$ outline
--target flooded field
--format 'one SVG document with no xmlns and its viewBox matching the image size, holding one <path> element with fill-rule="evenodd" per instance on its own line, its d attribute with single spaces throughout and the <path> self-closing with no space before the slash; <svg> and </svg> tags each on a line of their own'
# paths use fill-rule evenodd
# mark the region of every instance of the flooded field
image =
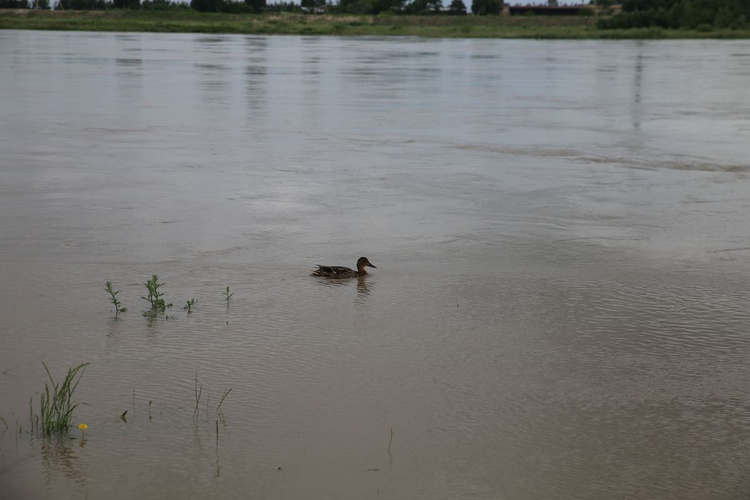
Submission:
<svg viewBox="0 0 750 500">
<path fill-rule="evenodd" d="M 599 42 L 385 39 L 69 33 L 0 31 L 0 499 L 241 499 L 746 499 L 750 494 L 750 96 L 750 43 L 745 41 Z M 45 440 L 30 430 L 30 404 L 49 381 L 43 361 L 57 380 L 71 367 L 89 362 L 75 394 L 78 406 L 69 437 Z M 378 267 L 361 279 L 334 281 L 309 276 L 316 264 L 353 266 L 361 255 Z M 170 310 L 149 319 L 144 282 L 158 273 Z M 128 311 L 117 316 L 103 288 L 111 280 Z M 195 298 L 191 313 L 181 307 Z"/>
</svg>

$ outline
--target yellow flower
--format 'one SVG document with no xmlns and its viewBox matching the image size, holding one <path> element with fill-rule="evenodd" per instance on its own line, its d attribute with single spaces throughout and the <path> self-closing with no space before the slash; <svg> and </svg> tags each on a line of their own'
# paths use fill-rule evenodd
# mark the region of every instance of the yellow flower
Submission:
<svg viewBox="0 0 750 500">
<path fill-rule="evenodd" d="M 82 424 L 79 424 L 78 428 L 82 430 L 87 430 L 88 426 L 84 423 L 80 423 Z"/>
</svg>

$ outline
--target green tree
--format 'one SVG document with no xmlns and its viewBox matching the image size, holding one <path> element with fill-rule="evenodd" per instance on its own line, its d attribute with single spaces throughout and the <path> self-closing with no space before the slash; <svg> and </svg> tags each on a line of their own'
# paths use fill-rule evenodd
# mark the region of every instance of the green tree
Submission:
<svg viewBox="0 0 750 500">
<path fill-rule="evenodd" d="M 731 28 L 742 28 L 747 26 L 747 20 L 750 16 L 750 0 L 623 0 L 621 13 L 608 19 L 600 19 L 597 24 L 600 28 L 621 29 L 651 27 L 692 29 L 708 27 Z"/>
<path fill-rule="evenodd" d="M 56 10 L 103 10 L 112 6 L 112 3 L 104 0 L 59 0 L 56 6 Z"/>
<path fill-rule="evenodd" d="M 27 0 L 0 0 L 0 9 L 26 9 L 31 8 Z"/>
<path fill-rule="evenodd" d="M 474 15 L 498 15 L 501 13 L 503 6 L 503 0 L 473 0 L 472 3 L 471 10 Z"/>
<path fill-rule="evenodd" d="M 303 9 L 305 9 L 309 12 L 314 13 L 326 8 L 326 0 L 301 0 L 300 4 Z"/>
<path fill-rule="evenodd" d="M 381 12 L 391 12 L 403 10 L 404 5 L 404 0 L 340 0 L 339 5 L 339 10 L 346 13 L 367 14 L 377 15 Z"/>
<path fill-rule="evenodd" d="M 253 12 L 261 12 L 265 10 L 267 5 L 266 0 L 244 0 L 245 4 L 249 6 Z"/>
<path fill-rule="evenodd" d="M 452 0 L 448 10 L 449 15 L 467 15 L 467 10 L 466 6 L 462 0 Z"/>
<path fill-rule="evenodd" d="M 404 8 L 405 13 L 415 15 L 435 14 L 440 12 L 442 5 L 442 0 L 413 0 L 408 4 Z"/>
<path fill-rule="evenodd" d="M 222 11 L 225 5 L 225 0 L 191 0 L 190 5 L 191 8 L 200 12 L 218 12 Z"/>
<path fill-rule="evenodd" d="M 146 10 L 164 11 L 173 10 L 181 10 L 188 9 L 189 5 L 178 1 L 174 2 L 167 0 L 142 0 L 140 8 Z"/>
<path fill-rule="evenodd" d="M 130 9 L 137 9 L 141 7 L 140 0 L 113 0 L 113 4 L 115 8 Z"/>
<path fill-rule="evenodd" d="M 286 2 L 284 1 L 276 1 L 276 2 L 268 4 L 265 6 L 264 10 L 270 12 L 299 12 L 300 8 L 299 5 L 291 1 Z"/>
</svg>

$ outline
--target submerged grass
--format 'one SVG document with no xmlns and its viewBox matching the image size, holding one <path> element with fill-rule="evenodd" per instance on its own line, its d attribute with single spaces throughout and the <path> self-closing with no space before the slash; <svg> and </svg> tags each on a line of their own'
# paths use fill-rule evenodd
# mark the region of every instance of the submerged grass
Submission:
<svg viewBox="0 0 750 500">
<path fill-rule="evenodd" d="M 195 400 L 194 417 L 197 415 L 201 397 L 203 388 L 202 384 L 199 389 L 198 382 L 198 373 L 196 370 L 195 381 Z"/>
<path fill-rule="evenodd" d="M 50 380 L 50 384 L 46 384 L 44 389 L 40 396 L 40 413 L 36 419 L 36 424 L 44 435 L 62 434 L 66 432 L 71 424 L 73 413 L 78 404 L 73 402 L 73 396 L 88 363 L 83 363 L 73 368 L 69 368 L 67 374 L 62 382 L 56 383 L 46 364 L 42 362 Z M 32 428 L 34 425 L 34 417 L 32 413 Z"/>
<path fill-rule="evenodd" d="M 224 401 L 229 394 L 232 390 L 232 388 L 228 388 L 230 389 L 225 389 L 224 393 L 223 393 L 219 403 L 217 407 L 217 412 L 221 413 L 221 408 Z"/>
<path fill-rule="evenodd" d="M 169 11 L 139 11 L 121 10 L 99 11 L 64 11 L 12 10 L 2 9 L 0 13 L 0 29 L 70 30 L 89 31 L 150 32 L 184 32 L 207 33 L 387 36 L 415 36 L 439 38 L 507 38 L 568 39 L 673 39 L 696 38 L 750 38 L 750 30 L 712 30 L 706 31 L 653 29 L 610 30 L 598 29 L 595 25 L 596 17 L 576 16 L 374 16 L 341 14 L 333 15 L 309 15 L 285 13 L 243 14 L 201 13 L 189 10 Z"/>
<path fill-rule="evenodd" d="M 203 393 L 203 385 L 199 385 L 197 369 L 196 371 L 194 381 L 194 395 L 195 399 L 194 414 L 194 418 L 197 417 L 201 400 Z M 222 408 L 223 403 L 231 392 L 233 388 L 229 388 L 224 390 L 217 406 L 216 409 L 217 414 L 221 417 L 223 413 Z M 210 394 L 207 394 L 205 408 L 206 414 L 208 417 L 208 410 L 210 399 Z"/>
</svg>

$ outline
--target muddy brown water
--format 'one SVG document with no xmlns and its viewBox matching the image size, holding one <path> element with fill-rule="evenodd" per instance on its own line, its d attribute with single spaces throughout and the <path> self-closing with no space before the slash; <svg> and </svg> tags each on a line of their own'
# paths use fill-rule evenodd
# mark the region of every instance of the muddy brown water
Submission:
<svg viewBox="0 0 750 500">
<path fill-rule="evenodd" d="M 64 33 L 0 30 L 0 498 L 531 499 L 747 498 L 750 493 L 750 111 L 750 43 L 744 41 L 578 42 Z M 57 378 L 77 363 L 90 362 L 77 390 L 75 422 L 89 425 L 84 439 L 45 440 L 29 434 L 29 398 L 45 386 L 44 360 Z M 377 266 L 366 279 L 332 282 L 308 276 L 316 264 L 351 265 L 364 254 Z M 144 281 L 156 272 L 165 283 L 168 318 L 145 319 Z M 116 319 L 102 287 L 111 279 L 128 311 Z M 197 302 L 190 316 L 180 307 L 193 297 Z M 222 297 L 227 285 L 234 295 L 228 308 Z M 196 379 L 202 397 L 195 413 Z M 232 388 L 218 412 L 221 394 Z"/>
</svg>

